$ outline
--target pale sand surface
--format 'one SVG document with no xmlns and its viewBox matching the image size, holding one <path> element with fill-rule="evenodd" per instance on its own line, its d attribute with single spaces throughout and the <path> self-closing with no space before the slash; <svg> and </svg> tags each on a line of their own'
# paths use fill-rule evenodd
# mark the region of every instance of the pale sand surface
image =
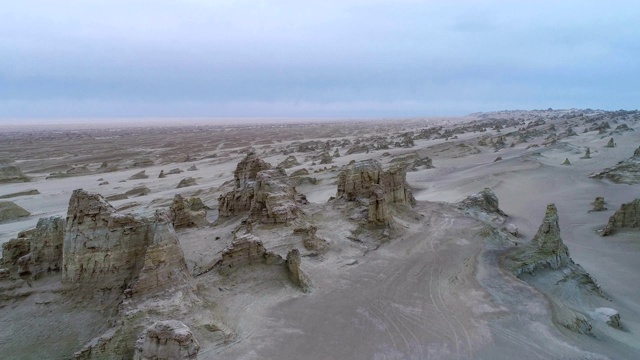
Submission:
<svg viewBox="0 0 640 360">
<path fill-rule="evenodd" d="M 303 257 L 303 266 L 313 281 L 313 292 L 305 294 L 294 288 L 277 272 L 256 265 L 225 278 L 211 272 L 197 277 L 202 304 L 180 315 L 201 342 L 201 359 L 634 359 L 640 352 L 640 261 L 640 230 L 623 230 L 614 236 L 601 237 L 596 233 L 621 204 L 640 197 L 639 185 L 625 185 L 587 177 L 630 156 L 640 144 L 640 121 L 625 122 L 636 130 L 613 135 L 618 147 L 604 148 L 610 136 L 593 131 L 583 133 L 583 120 L 573 117 L 575 135 L 544 147 L 545 135 L 508 147 L 517 138 L 508 138 L 506 147 L 496 152 L 490 147 L 476 145 L 481 137 L 500 135 L 496 130 L 458 134 L 458 139 L 421 139 L 411 148 L 394 148 L 347 155 L 348 146 L 339 149 L 341 156 L 328 165 L 310 165 L 323 149 L 292 153 L 302 165 L 287 169 L 288 174 L 305 167 L 318 181 L 317 185 L 305 184 L 296 187 L 311 203 L 303 210 L 318 228 L 318 234 L 329 241 L 332 249 L 322 257 Z M 158 207 L 168 207 L 175 193 L 200 196 L 210 210 L 209 220 L 217 219 L 217 198 L 250 145 L 274 167 L 288 156 L 281 152 L 291 142 L 339 140 L 379 136 L 392 136 L 441 124 L 452 129 L 477 118 L 469 118 L 392 121 L 285 124 L 231 127 L 167 128 L 159 133 L 145 128 L 113 130 L 75 128 L 71 134 L 66 126 L 55 137 L 29 128 L 7 128 L 0 144 L 0 158 L 13 160 L 32 181 L 28 183 L 0 184 L 0 195 L 35 189 L 41 194 L 8 198 L 32 213 L 30 217 L 0 224 L 0 244 L 16 236 L 19 231 L 34 227 L 39 217 L 65 215 L 70 195 L 77 187 L 107 195 L 120 194 L 142 184 L 152 191 L 148 195 L 110 202 L 116 207 L 136 202 L 128 211 L 146 213 Z M 586 312 L 603 305 L 620 311 L 624 332 L 596 324 L 593 335 L 578 334 L 554 323 L 553 309 L 546 294 L 554 294 L 553 275 L 545 274 L 522 281 L 499 267 L 498 257 L 512 245 L 482 236 L 485 225 L 457 211 L 452 204 L 489 186 L 500 199 L 500 207 L 519 229 L 521 243 L 528 242 L 539 228 L 547 203 L 557 204 L 563 239 L 574 261 L 582 266 L 599 282 L 608 300 L 568 295 L 567 301 Z M 408 172 L 407 179 L 418 202 L 415 215 L 398 216 L 402 230 L 397 237 L 360 244 L 346 239 L 357 226 L 325 205 L 336 192 L 335 182 L 341 166 L 353 160 L 378 159 L 386 167 L 393 157 L 419 149 L 433 159 L 434 168 Z M 104 321 L 88 303 L 86 310 L 68 306 L 58 293 L 44 305 L 35 298 L 49 296 L 45 286 L 39 293 L 0 306 L 0 353 L 6 359 L 28 359 L 37 354 L 64 359 L 105 330 Z M 222 249 L 232 241 L 239 219 L 208 228 L 179 230 L 178 234 L 189 267 L 195 273 L 217 259 Z M 284 255 L 293 246 L 290 227 L 265 226 L 254 230 L 268 249 Z M 46 180 L 52 167 L 87 165 L 93 174 Z M 199 319 L 212 317 L 226 326 L 232 340 L 222 341 L 199 326 Z M 608 211 L 588 213 L 595 196 L 604 196 Z M 493 118 L 516 118 L 528 123 L 530 113 L 493 113 Z M 158 173 L 176 168 L 185 170 L 194 164 L 198 169 L 158 179 Z M 116 172 L 95 173 L 103 160 L 120 167 Z M 188 176 L 196 178 L 197 186 L 175 189 L 179 181 Z M 555 123 L 559 134 L 565 128 L 564 119 L 548 119 L 542 130 Z M 152 159 L 152 166 L 132 167 L 133 158 Z M 144 169 L 149 179 L 127 180 Z M 60 322 L 75 329 L 61 336 Z M 591 147 L 591 159 L 580 159 L 586 147 Z M 504 135 L 525 125 L 500 130 Z M 38 352 L 28 348 L 43 340 Z M 481 151 L 475 154 L 468 150 L 475 146 Z M 572 166 L 560 165 L 568 157 Z M 110 183 L 100 187 L 98 178 Z M 45 279 L 55 287 L 53 276 Z"/>
</svg>

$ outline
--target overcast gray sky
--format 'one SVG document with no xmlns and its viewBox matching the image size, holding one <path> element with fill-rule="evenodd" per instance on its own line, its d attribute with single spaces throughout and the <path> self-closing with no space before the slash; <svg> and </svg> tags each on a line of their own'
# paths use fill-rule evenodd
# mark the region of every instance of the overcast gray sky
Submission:
<svg viewBox="0 0 640 360">
<path fill-rule="evenodd" d="M 546 108 L 570 108 L 637 109 L 640 98 L 640 1 L 530 0 L 514 1 L 456 0 L 325 0 L 321 1 L 199 0 L 104 0 L 79 0 L 5 1 L 0 8 L 0 118 L 179 117 L 368 117 L 454 115 L 490 110 Z"/>
</svg>

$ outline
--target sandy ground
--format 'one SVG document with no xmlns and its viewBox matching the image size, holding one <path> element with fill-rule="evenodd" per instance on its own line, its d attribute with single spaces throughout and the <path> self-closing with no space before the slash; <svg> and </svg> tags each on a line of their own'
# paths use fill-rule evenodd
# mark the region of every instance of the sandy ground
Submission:
<svg viewBox="0 0 640 360">
<path fill-rule="evenodd" d="M 629 157 L 640 143 L 640 123 L 628 121 L 635 130 L 614 135 L 618 147 L 604 148 L 610 136 L 599 135 L 597 131 L 581 132 L 586 125 L 573 118 L 575 135 L 545 147 L 543 135 L 498 151 L 476 144 L 482 137 L 501 135 L 495 130 L 459 133 L 455 139 L 432 138 L 416 140 L 412 148 L 394 147 L 346 156 L 349 146 L 339 149 L 342 155 L 329 165 L 312 164 L 323 149 L 293 153 L 302 165 L 287 169 L 288 174 L 305 167 L 318 181 L 316 185 L 306 184 L 297 187 L 312 203 L 303 211 L 332 248 L 322 257 L 303 257 L 303 266 L 315 284 L 312 292 L 306 295 L 294 288 L 278 270 L 251 266 L 227 278 L 210 272 L 197 278 L 203 309 L 194 308 L 183 319 L 201 341 L 201 358 L 266 359 L 634 359 L 640 352 L 640 287 L 635 286 L 640 269 L 640 232 L 626 230 L 608 238 L 595 234 L 622 203 L 640 197 L 638 186 L 593 179 L 587 176 Z M 189 128 L 107 129 L 65 130 L 50 136 L 52 130 L 6 129 L 8 142 L 0 143 L 0 158 L 13 160 L 33 181 L 26 183 L 0 184 L 0 196 L 36 188 L 41 194 L 8 198 L 32 213 L 30 217 L 0 224 L 0 244 L 36 224 L 38 217 L 64 215 L 72 189 L 81 188 L 106 195 L 121 194 L 141 184 L 150 188 L 150 194 L 111 202 L 116 207 L 130 204 L 128 211 L 145 212 L 168 206 L 175 193 L 200 196 L 211 209 L 209 220 L 217 219 L 217 198 L 248 147 L 254 146 L 264 159 L 274 165 L 287 158 L 282 149 L 297 142 L 354 139 L 380 135 L 393 137 L 408 131 L 418 132 L 437 124 L 454 129 L 475 118 L 393 121 L 248 125 Z M 598 326 L 593 335 L 577 334 L 553 322 L 553 309 L 546 294 L 554 294 L 552 275 L 520 280 L 498 267 L 499 256 L 514 244 L 486 237 L 486 225 L 461 213 L 451 204 L 489 186 L 500 199 L 500 206 L 519 229 L 521 242 L 530 241 L 539 226 L 548 202 L 558 206 L 562 236 L 573 258 L 597 280 L 608 298 L 597 303 L 585 301 L 581 310 L 587 312 L 597 305 L 619 310 L 625 331 Z M 341 166 L 353 161 L 375 158 L 387 165 L 393 157 L 420 150 L 433 159 L 434 168 L 409 172 L 407 178 L 418 201 L 414 215 L 398 215 L 398 235 L 380 242 L 359 244 L 347 239 L 357 227 L 338 211 L 328 211 L 327 200 L 336 193 L 335 181 Z M 40 356 L 28 348 L 46 332 L 60 332 L 60 324 L 95 324 L 89 328 L 74 327 L 77 333 L 65 332 L 63 345 L 41 346 L 54 358 L 64 358 L 105 330 L 89 303 L 86 308 L 69 307 L 59 294 L 44 303 L 39 299 L 49 293 L 43 290 L 0 306 L 0 318 L 5 325 L 0 332 L 0 352 L 6 359 L 28 359 Z M 240 224 L 238 219 L 208 228 L 182 230 L 178 232 L 189 268 L 196 273 L 215 261 L 233 238 L 232 231 Z M 291 228 L 265 226 L 255 229 L 267 248 L 283 255 L 292 247 L 301 247 L 300 239 L 291 236 Z M 224 342 L 198 326 L 198 311 L 213 315 L 229 335 Z M 90 174 L 64 178 L 46 179 L 52 172 L 87 164 Z M 527 113 L 494 114 L 496 118 L 521 118 L 523 123 L 501 131 L 502 135 L 518 129 L 531 120 Z M 609 211 L 588 213 L 595 196 L 604 196 Z M 185 170 L 194 164 L 199 169 L 159 178 L 158 173 L 176 168 Z M 197 186 L 175 189 L 179 181 L 188 176 L 196 178 Z M 119 166 L 116 172 L 96 173 L 104 160 Z M 153 165 L 141 167 L 131 166 L 132 158 L 152 158 Z M 554 123 L 561 132 L 566 120 L 549 118 L 541 130 Z M 149 179 L 128 180 L 143 169 Z M 580 159 L 586 147 L 591 147 L 591 159 Z M 560 165 L 568 157 L 573 165 Z M 29 327 L 41 327 L 31 334 Z"/>
</svg>

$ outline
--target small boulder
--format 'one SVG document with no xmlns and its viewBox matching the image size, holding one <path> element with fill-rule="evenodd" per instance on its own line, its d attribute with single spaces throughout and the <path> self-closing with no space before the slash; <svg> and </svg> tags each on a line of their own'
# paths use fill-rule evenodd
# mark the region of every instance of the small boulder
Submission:
<svg viewBox="0 0 640 360">
<path fill-rule="evenodd" d="M 182 179 L 177 186 L 177 188 L 182 188 L 192 186 L 198 185 L 197 184 L 194 178 L 190 177 L 188 177 L 183 179 Z"/>
</svg>

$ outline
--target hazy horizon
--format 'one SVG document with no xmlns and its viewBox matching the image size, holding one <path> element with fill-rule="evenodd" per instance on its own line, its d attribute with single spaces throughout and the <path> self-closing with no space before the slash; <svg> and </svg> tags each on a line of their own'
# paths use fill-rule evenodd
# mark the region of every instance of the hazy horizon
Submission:
<svg viewBox="0 0 640 360">
<path fill-rule="evenodd" d="M 508 109 L 587 108 L 610 110 L 636 109 L 640 93 L 636 85 L 640 70 L 637 60 L 640 47 L 640 5 L 629 1 L 600 2 L 590 1 L 434 1 L 402 0 L 297 2 L 281 0 L 267 2 L 186 0 L 180 1 L 40 1 L 8 3 L 0 11 L 3 19 L 0 29 L 0 124 L 38 121 L 161 118 L 242 118 L 299 119 L 392 118 L 459 116 L 475 112 Z"/>
</svg>

